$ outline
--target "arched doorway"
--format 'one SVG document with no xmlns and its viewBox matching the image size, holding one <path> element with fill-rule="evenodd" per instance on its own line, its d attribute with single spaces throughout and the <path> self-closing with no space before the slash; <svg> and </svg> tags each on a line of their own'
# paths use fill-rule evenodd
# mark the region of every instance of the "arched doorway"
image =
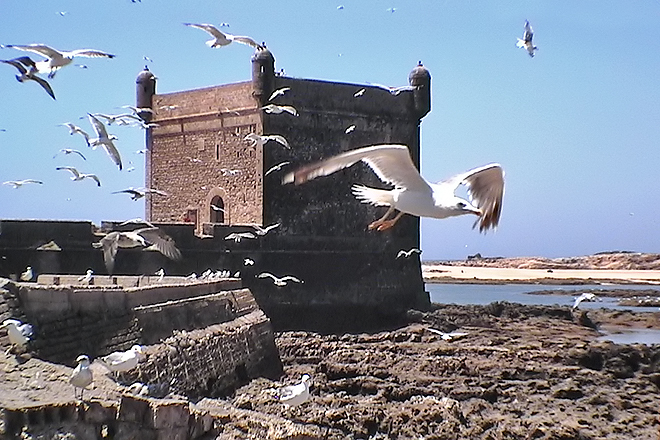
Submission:
<svg viewBox="0 0 660 440">
<path fill-rule="evenodd" d="M 214 196 L 211 201 L 210 206 L 210 214 L 209 218 L 211 223 L 224 223 L 225 221 L 224 201 L 223 201 L 222 197 L 218 196 Z"/>
</svg>

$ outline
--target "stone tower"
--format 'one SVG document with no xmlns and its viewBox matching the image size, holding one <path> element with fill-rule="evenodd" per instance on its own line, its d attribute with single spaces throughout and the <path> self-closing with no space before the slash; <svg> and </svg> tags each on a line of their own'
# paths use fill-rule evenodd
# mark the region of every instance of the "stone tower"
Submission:
<svg viewBox="0 0 660 440">
<path fill-rule="evenodd" d="M 171 93 L 153 95 L 153 122 L 158 124 L 147 138 L 148 186 L 170 193 L 168 197 L 155 196 L 147 200 L 147 219 L 152 222 L 193 222 L 199 235 L 216 237 L 212 259 L 217 267 L 247 257 L 255 261 L 255 266 L 241 268 L 241 277 L 278 328 L 319 328 L 319 322 L 346 327 L 361 322 L 389 322 L 411 307 L 424 307 L 430 303 L 424 290 L 419 256 L 397 260 L 398 250 L 419 247 L 419 218 L 405 215 L 392 230 L 384 232 L 367 231 L 367 224 L 383 215 L 383 208 L 362 204 L 352 196 L 350 186 L 355 183 L 385 187 L 368 167 L 361 164 L 300 186 L 281 185 L 283 173 L 298 166 L 345 151 L 372 144 L 397 143 L 408 145 L 415 164 L 419 166 L 419 128 L 421 119 L 430 109 L 430 74 L 421 64 L 410 73 L 409 82 L 417 88 L 396 94 L 374 86 L 302 79 L 276 75 L 274 55 L 267 49 L 257 51 L 251 59 L 252 81 Z M 251 230 L 249 224 L 280 225 L 266 236 L 240 242 L 222 240 L 231 230 Z M 273 91 L 284 87 L 290 90 L 273 100 L 275 104 L 293 106 L 299 115 L 265 113 L 262 109 Z M 263 135 L 277 134 L 286 137 L 290 149 L 271 141 L 262 146 L 244 140 L 248 132 Z M 278 276 L 294 275 L 305 282 L 278 288 L 269 280 L 256 277 L 260 272 L 269 272 Z"/>
</svg>

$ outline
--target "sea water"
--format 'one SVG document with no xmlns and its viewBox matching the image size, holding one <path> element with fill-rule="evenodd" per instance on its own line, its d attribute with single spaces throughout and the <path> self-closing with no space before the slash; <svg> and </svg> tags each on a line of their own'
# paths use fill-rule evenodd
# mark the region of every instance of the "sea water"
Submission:
<svg viewBox="0 0 660 440">
<path fill-rule="evenodd" d="M 554 305 L 572 307 L 577 295 L 553 294 L 533 295 L 528 292 L 541 291 L 570 291 L 587 290 L 591 291 L 602 290 L 631 290 L 654 289 L 655 286 L 643 285 L 614 285 L 610 286 L 596 285 L 558 285 L 528 284 L 505 284 L 501 285 L 485 284 L 461 284 L 425 283 L 432 303 L 467 305 L 484 305 L 499 301 L 504 301 L 528 305 Z M 643 329 L 618 333 L 606 333 L 599 338 L 623 344 L 641 343 L 648 344 L 660 344 L 660 330 Z M 585 309 L 604 308 L 618 310 L 628 310 L 642 312 L 656 312 L 660 311 L 659 307 L 645 307 L 619 306 L 617 298 L 600 296 L 596 302 L 582 302 L 579 307 Z"/>
</svg>

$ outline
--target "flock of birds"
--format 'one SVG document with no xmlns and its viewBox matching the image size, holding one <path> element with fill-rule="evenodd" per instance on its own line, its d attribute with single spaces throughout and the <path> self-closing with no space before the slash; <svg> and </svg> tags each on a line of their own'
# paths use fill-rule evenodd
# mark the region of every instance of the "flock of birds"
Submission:
<svg viewBox="0 0 660 440">
<path fill-rule="evenodd" d="M 383 231 L 394 226 L 404 213 L 422 217 L 443 218 L 467 214 L 477 215 L 480 232 L 497 227 L 500 218 L 504 188 L 504 173 L 500 164 L 491 164 L 473 169 L 436 184 L 427 181 L 418 173 L 406 145 L 373 145 L 346 152 L 301 168 L 285 175 L 281 183 L 301 184 L 321 176 L 326 176 L 361 161 L 367 164 L 383 182 L 393 185 L 394 189 L 384 190 L 354 184 L 352 192 L 360 201 L 377 206 L 388 206 L 386 214 L 370 224 L 368 228 Z M 15 67 L 20 73 L 16 77 L 19 82 L 35 81 L 55 100 L 55 95 L 48 80 L 38 75 L 45 74 L 51 80 L 61 68 L 71 64 L 76 57 L 113 58 L 113 54 L 89 49 L 59 51 L 42 44 L 8 45 L 2 47 L 35 53 L 46 58 L 36 62 L 27 56 L 0 61 Z M 173 240 L 159 228 L 150 226 L 126 232 L 114 231 L 107 234 L 94 246 L 102 249 L 107 270 L 112 274 L 118 249 L 138 247 L 157 250 L 172 260 L 180 260 L 182 257 Z M 122 169 L 121 156 L 114 143 L 117 137 L 108 133 L 105 124 L 132 125 L 150 128 L 137 114 L 151 109 L 131 108 L 132 113 L 113 115 L 87 113 L 88 119 L 95 133 L 94 138 L 75 124 L 65 123 L 71 135 L 80 134 L 91 149 L 102 146 L 115 165 Z M 99 359 L 99 363 L 114 374 L 135 368 L 144 357 L 143 347 L 136 345 L 127 351 L 113 353 Z M 233 42 L 244 44 L 260 50 L 266 46 L 249 37 L 228 34 L 209 24 L 183 23 L 187 26 L 204 30 L 214 38 L 205 43 L 211 48 L 227 46 Z M 300 383 L 282 388 L 276 393 L 277 399 L 289 406 L 302 405 L 309 397 L 310 375 L 304 374 Z M 70 377 L 76 397 L 79 389 L 81 400 L 85 389 L 93 382 L 90 358 L 82 353 L 76 360 L 77 364 Z M 13 347 L 26 347 L 34 333 L 32 325 L 8 318 L 2 324 Z M 255 232 L 230 233 L 225 239 L 239 242 L 243 239 L 253 239 L 266 234 L 281 225 L 275 224 L 262 228 L 255 225 Z M 522 39 L 518 39 L 517 46 L 526 50 L 531 58 L 538 49 L 533 43 L 533 29 L 526 20 Z M 271 140 L 291 149 L 286 139 L 279 135 L 264 135 L 248 134 L 244 140 L 262 146 Z M 57 170 L 69 171 L 72 181 L 92 180 L 101 185 L 100 179 L 95 174 L 83 173 L 73 166 L 60 166 Z M 300 279 L 290 275 L 279 277 L 268 272 L 262 272 L 256 277 L 271 280 L 275 286 L 282 287 L 290 282 L 303 283 Z M 267 113 L 300 116 L 294 107 L 270 103 L 261 108 Z M 146 188 L 130 188 L 116 193 L 128 193 L 135 201 L 149 194 L 167 195 L 163 191 Z M 28 184 L 44 184 L 40 180 L 26 179 L 3 182 L 16 188 Z M 412 89 L 412 85 L 395 88 L 374 84 L 396 95 Z M 395 258 L 408 258 L 414 254 L 421 254 L 421 249 L 400 250 Z M 467 187 L 470 200 L 457 197 L 454 192 L 461 184 Z M 575 300 L 574 309 L 582 302 L 596 299 L 594 294 L 584 294 Z M 21 276 L 21 280 L 30 281 L 34 278 L 33 269 L 29 266 Z M 63 149 L 58 152 L 66 155 L 75 154 L 85 161 L 85 157 L 79 150 Z M 287 92 L 289 88 L 275 90 L 269 101 Z M 78 281 L 89 282 L 94 275 L 91 269 Z M 280 170 L 289 163 L 284 162 L 269 169 L 266 174 Z M 465 335 L 442 333 L 441 338 L 448 340 Z M 358 98 L 366 93 L 364 87 L 353 95 Z M 246 257 L 244 265 L 254 265 L 254 261 Z M 165 273 L 162 269 L 156 273 L 161 281 Z M 355 129 L 355 125 L 346 129 L 347 134 Z"/>
</svg>

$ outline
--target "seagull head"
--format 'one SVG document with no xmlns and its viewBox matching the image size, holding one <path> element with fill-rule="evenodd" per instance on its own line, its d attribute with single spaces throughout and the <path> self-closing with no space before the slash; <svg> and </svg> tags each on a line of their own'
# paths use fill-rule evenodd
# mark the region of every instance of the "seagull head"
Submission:
<svg viewBox="0 0 660 440">
<path fill-rule="evenodd" d="M 89 366 L 90 362 L 90 360 L 88 356 L 86 355 L 81 355 L 76 358 L 76 362 L 80 365 L 87 366 Z"/>
<path fill-rule="evenodd" d="M 0 326 L 0 328 L 3 327 L 12 327 L 17 328 L 22 324 L 21 321 L 20 321 L 13 319 L 5 319 Z"/>
</svg>

